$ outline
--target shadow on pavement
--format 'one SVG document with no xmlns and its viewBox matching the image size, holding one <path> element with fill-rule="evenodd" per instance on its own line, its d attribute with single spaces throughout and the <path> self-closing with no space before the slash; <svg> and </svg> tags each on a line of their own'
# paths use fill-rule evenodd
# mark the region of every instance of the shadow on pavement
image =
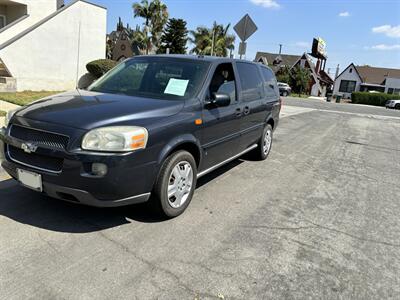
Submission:
<svg viewBox="0 0 400 300">
<path fill-rule="evenodd" d="M 154 223 L 166 221 L 153 212 L 147 204 L 141 204 L 123 207 L 113 208 L 98 208 L 85 206 L 50 198 L 43 194 L 38 193 L 22 187 L 14 180 L 8 180 L 0 182 L 0 215 L 20 223 L 52 231 L 74 233 L 83 233 L 94 232 L 134 222 L 147 223 Z M 199 179 L 197 188 L 204 186 L 223 174 L 241 164 L 244 160 L 236 160 Z"/>
</svg>

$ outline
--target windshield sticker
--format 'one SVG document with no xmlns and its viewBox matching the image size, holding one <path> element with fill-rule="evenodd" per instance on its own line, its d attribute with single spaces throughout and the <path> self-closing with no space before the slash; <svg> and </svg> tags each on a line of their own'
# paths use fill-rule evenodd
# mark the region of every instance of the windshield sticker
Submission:
<svg viewBox="0 0 400 300">
<path fill-rule="evenodd" d="M 184 80 L 172 78 L 169 81 L 167 86 L 164 92 L 166 94 L 170 94 L 180 96 L 184 96 L 186 92 L 187 87 L 189 82 L 189 80 Z"/>
</svg>

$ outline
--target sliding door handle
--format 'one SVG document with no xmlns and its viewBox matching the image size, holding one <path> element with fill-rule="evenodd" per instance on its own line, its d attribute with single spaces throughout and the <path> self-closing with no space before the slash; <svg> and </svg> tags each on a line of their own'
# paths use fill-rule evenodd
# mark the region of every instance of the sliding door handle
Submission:
<svg viewBox="0 0 400 300">
<path fill-rule="evenodd" d="M 241 108 L 237 108 L 235 112 L 235 113 L 237 117 L 241 117 L 242 115 L 242 109 Z"/>
</svg>

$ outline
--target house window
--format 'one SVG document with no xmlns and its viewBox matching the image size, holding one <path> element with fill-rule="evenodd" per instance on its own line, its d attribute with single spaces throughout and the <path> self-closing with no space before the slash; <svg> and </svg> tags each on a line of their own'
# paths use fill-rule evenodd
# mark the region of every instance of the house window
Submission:
<svg viewBox="0 0 400 300">
<path fill-rule="evenodd" d="M 0 29 L 6 26 L 7 25 L 6 22 L 6 16 L 4 15 L 0 15 Z"/>
<path fill-rule="evenodd" d="M 353 69 L 351 67 L 349 70 L 349 73 L 352 73 Z"/>
<path fill-rule="evenodd" d="M 342 80 L 341 81 L 339 91 L 339 92 L 346 93 L 351 93 L 355 91 L 356 85 L 356 81 Z"/>
<path fill-rule="evenodd" d="M 393 94 L 394 93 L 394 89 L 393 88 L 389 88 L 388 90 L 388 94 Z"/>
</svg>

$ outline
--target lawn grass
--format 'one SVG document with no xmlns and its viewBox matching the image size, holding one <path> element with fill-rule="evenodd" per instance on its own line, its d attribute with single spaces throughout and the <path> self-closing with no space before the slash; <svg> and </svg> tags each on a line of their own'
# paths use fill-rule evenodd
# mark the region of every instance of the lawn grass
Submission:
<svg viewBox="0 0 400 300">
<path fill-rule="evenodd" d="M 5 111 L 1 111 L 0 109 L 0 117 L 5 117 L 6 116 L 6 112 Z"/>
<path fill-rule="evenodd" d="M 7 93 L 0 93 L 0 100 L 1 100 L 18 105 L 22 106 L 30 103 L 39 99 L 59 93 L 61 92 L 56 91 L 42 91 L 38 92 L 34 91 L 23 91 L 25 92 Z"/>
</svg>

